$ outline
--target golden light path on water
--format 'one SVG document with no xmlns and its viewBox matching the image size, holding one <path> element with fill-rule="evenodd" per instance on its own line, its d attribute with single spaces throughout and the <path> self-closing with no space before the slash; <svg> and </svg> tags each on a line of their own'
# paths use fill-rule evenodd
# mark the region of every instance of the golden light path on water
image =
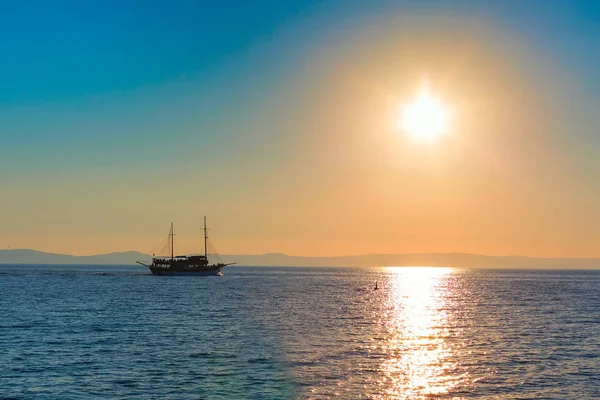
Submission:
<svg viewBox="0 0 600 400">
<path fill-rule="evenodd" d="M 386 312 L 384 319 L 388 331 L 387 340 L 382 349 L 387 355 L 381 366 L 381 377 L 379 382 L 385 395 L 381 398 L 415 399 L 441 396 L 449 391 L 460 381 L 456 375 L 456 358 L 448 341 L 449 336 L 447 303 L 451 300 L 448 284 L 452 269 L 448 268 L 406 267 L 399 268 L 391 267 L 384 271 L 390 274 Z"/>
</svg>

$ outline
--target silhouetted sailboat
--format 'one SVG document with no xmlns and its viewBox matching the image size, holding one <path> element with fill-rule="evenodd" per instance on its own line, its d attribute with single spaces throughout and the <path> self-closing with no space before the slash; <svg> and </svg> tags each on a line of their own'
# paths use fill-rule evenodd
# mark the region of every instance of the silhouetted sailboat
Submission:
<svg viewBox="0 0 600 400">
<path fill-rule="evenodd" d="M 206 217 L 204 217 L 204 255 L 192 255 L 174 256 L 174 239 L 173 222 L 171 225 L 168 238 L 170 246 L 170 257 L 155 257 L 154 254 L 150 265 L 137 261 L 138 264 L 148 267 L 153 275 L 174 276 L 200 276 L 221 275 L 220 271 L 226 266 L 231 265 L 236 263 L 218 263 L 210 264 L 208 259 L 207 248 L 207 238 L 208 240 L 206 221 Z"/>
</svg>

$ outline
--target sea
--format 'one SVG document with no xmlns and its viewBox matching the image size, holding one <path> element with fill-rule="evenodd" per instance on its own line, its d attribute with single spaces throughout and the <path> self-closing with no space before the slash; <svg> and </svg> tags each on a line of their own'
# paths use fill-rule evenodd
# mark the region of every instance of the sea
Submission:
<svg viewBox="0 0 600 400">
<path fill-rule="evenodd" d="M 542 270 L 472 270 L 432 267 L 330 268 L 227 267 L 219 277 L 156 277 L 140 266 L 0 266 L 0 399 L 503 399 L 600 399 L 600 271 Z"/>
</svg>

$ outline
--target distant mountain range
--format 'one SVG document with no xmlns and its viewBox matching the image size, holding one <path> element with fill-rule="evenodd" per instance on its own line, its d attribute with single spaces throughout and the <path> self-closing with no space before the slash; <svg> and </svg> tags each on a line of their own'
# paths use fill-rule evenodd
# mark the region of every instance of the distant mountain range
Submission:
<svg viewBox="0 0 600 400">
<path fill-rule="evenodd" d="M 600 269 L 600 258 L 539 258 L 516 256 L 492 256 L 456 253 L 396 254 L 372 254 L 352 256 L 332 257 L 313 257 L 291 256 L 279 253 L 272 253 L 259 255 L 219 255 L 220 259 L 224 262 L 235 262 L 242 266 L 346 266 L 351 267 L 374 266 L 442 266 L 472 268 L 524 268 L 547 269 Z M 145 254 L 132 251 L 86 256 L 76 256 L 44 252 L 27 249 L 0 250 L 0 264 L 82 264 L 105 265 L 132 265 L 138 260 L 149 262 L 151 257 Z"/>
<path fill-rule="evenodd" d="M 45 252 L 28 249 L 10 249 L 6 250 L 0 250 L 0 264 L 91 264 L 122 265 L 135 264 L 135 260 L 148 260 L 150 256 L 137 252 L 132 251 L 128 252 L 118 252 L 105 254 L 86 256 L 77 256 Z"/>
</svg>

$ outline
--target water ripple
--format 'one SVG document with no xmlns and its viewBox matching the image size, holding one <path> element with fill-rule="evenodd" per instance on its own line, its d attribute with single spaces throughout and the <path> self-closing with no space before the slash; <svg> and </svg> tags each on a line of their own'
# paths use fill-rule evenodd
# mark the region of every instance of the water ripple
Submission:
<svg viewBox="0 0 600 400">
<path fill-rule="evenodd" d="M 346 269 L 340 268 L 228 268 L 224 277 L 200 279 L 153 277 L 134 267 L 32 266 L 0 267 L 0 397 L 17 399 L 208 398 L 214 399 L 261 398 L 453 399 L 470 398 L 600 398 L 600 362 L 600 272 L 586 271 L 471 271 L 427 268 Z M 376 280 L 380 290 L 372 290 Z"/>
</svg>

